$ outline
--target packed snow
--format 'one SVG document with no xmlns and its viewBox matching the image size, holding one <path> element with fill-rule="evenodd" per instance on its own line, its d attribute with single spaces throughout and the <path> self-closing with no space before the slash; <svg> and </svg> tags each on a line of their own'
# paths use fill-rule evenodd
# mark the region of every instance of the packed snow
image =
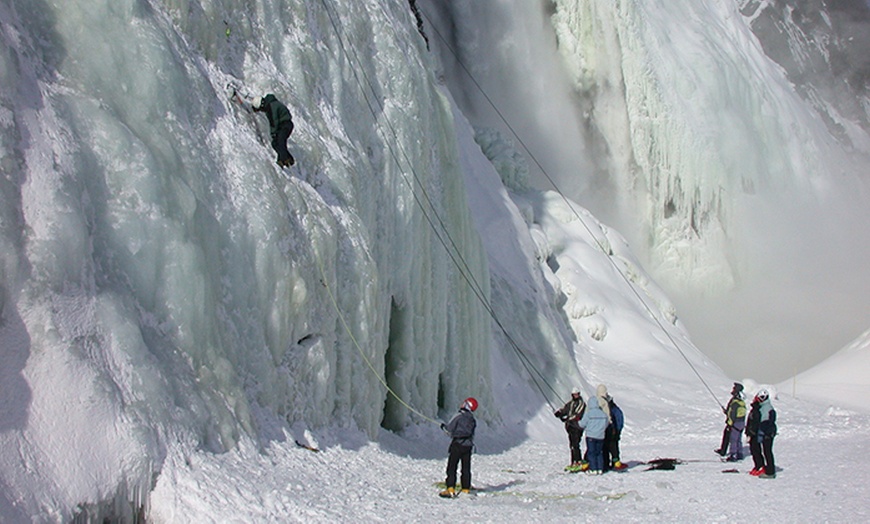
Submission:
<svg viewBox="0 0 870 524">
<path fill-rule="evenodd" d="M 406 521 L 722 521 L 740 518 L 767 521 L 866 519 L 870 363 L 866 334 L 829 361 L 781 384 L 761 384 L 754 374 L 730 377 L 692 342 L 679 309 L 638 258 L 629 239 L 563 192 L 540 189 L 527 152 L 496 126 L 476 126 L 444 65 L 445 51 L 429 50 L 406 0 L 324 1 L 163 1 L 13 0 L 0 2 L 0 199 L 0 521 L 249 522 Z M 595 477 L 565 473 L 568 439 L 554 412 L 578 386 L 587 398 L 604 382 L 628 417 L 621 448 L 628 471 Z M 780 431 L 775 447 L 780 472 L 774 481 L 750 478 L 748 461 L 723 465 L 711 451 L 719 443 L 727 394 L 734 379 L 774 391 Z M 480 400 L 472 495 L 440 499 L 448 440 L 438 427 L 469 394 Z M 296 126 L 289 145 L 299 165 L 285 171 L 275 166 L 266 124 L 244 101 L 271 91 L 290 106 Z M 646 471 L 647 462 L 661 456 L 681 459 L 674 471 Z M 591 177 L 591 162 L 557 161 Z M 518 30 L 531 44 L 544 37 Z"/>
<path fill-rule="evenodd" d="M 630 469 L 595 477 L 561 471 L 569 459 L 567 439 L 559 421 L 551 416 L 546 422 L 549 439 L 531 439 L 504 428 L 478 428 L 473 466 L 473 495 L 444 500 L 436 496 L 443 484 L 448 438 L 435 427 L 411 428 L 403 438 L 383 431 L 375 443 L 358 434 L 341 432 L 317 436 L 321 450 L 318 454 L 295 446 L 292 440 L 276 441 L 261 449 L 247 442 L 227 454 L 170 455 L 153 495 L 152 516 L 160 522 L 327 522 L 355 520 L 378 522 L 579 522 L 809 522 L 866 521 L 870 514 L 868 503 L 868 417 L 845 410 L 806 403 L 782 395 L 774 403 L 780 422 L 774 449 L 779 470 L 776 479 L 766 480 L 748 476 L 751 458 L 737 464 L 721 462 L 711 450 L 718 445 L 722 428 L 715 404 L 704 399 L 663 406 L 653 423 L 638 423 L 629 410 L 621 445 L 622 458 Z M 656 458 L 679 458 L 685 461 L 672 471 L 648 470 L 645 463 Z M 631 381 L 623 381 L 625 399 L 630 397 Z M 610 389 L 617 403 L 623 399 L 621 391 Z"/>
</svg>

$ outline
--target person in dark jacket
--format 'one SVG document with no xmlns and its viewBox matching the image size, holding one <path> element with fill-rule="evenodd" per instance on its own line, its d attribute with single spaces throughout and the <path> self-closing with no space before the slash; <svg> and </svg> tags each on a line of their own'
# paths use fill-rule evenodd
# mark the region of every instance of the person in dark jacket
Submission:
<svg viewBox="0 0 870 524">
<path fill-rule="evenodd" d="M 752 403 L 746 430 L 750 445 L 750 449 L 753 459 L 754 467 L 750 474 L 762 478 L 772 479 L 776 477 L 776 470 L 773 453 L 773 441 L 777 431 L 776 422 L 776 412 L 773 408 L 767 391 L 763 389 L 756 394 Z"/>
<path fill-rule="evenodd" d="M 555 416 L 564 422 L 565 428 L 568 435 L 571 460 L 570 464 L 564 469 L 567 471 L 579 471 L 582 465 L 581 442 L 583 430 L 579 425 L 579 421 L 585 411 L 586 405 L 582 398 L 579 388 L 574 388 L 572 391 L 571 399 L 561 408 L 554 413 Z"/>
<path fill-rule="evenodd" d="M 477 409 L 478 403 L 475 398 L 469 397 L 463 401 L 457 414 L 447 424 L 441 424 L 441 429 L 450 435 L 452 439 L 449 449 L 449 453 L 446 471 L 446 489 L 438 494 L 442 497 L 455 497 L 456 474 L 458 465 L 462 465 L 460 482 L 462 493 L 469 493 L 471 488 L 471 459 L 476 422 L 472 412 Z"/>
<path fill-rule="evenodd" d="M 271 144 L 277 155 L 277 162 L 279 166 L 284 167 L 294 166 L 295 160 L 287 149 L 287 141 L 294 128 L 291 114 L 288 108 L 282 103 L 272 94 L 268 94 L 263 97 L 255 97 L 252 102 L 252 107 L 255 112 L 264 112 L 269 120 L 270 128 Z"/>
<path fill-rule="evenodd" d="M 606 429 L 603 447 L 603 457 L 604 471 L 613 470 L 622 470 L 627 467 L 620 461 L 620 451 L 619 444 L 621 436 L 621 432 L 624 426 L 624 416 L 622 411 L 607 391 L 606 387 L 603 384 L 598 386 L 598 395 L 605 399 L 608 403 L 611 420 Z"/>
<path fill-rule="evenodd" d="M 720 447 L 713 451 L 723 457 L 727 456 L 728 461 L 738 461 L 743 459 L 743 454 L 741 436 L 745 426 L 746 406 L 742 397 L 743 385 L 739 383 L 735 382 L 732 387 L 731 398 L 726 406 L 723 410 L 726 416 L 726 425 L 724 430 Z"/>
</svg>

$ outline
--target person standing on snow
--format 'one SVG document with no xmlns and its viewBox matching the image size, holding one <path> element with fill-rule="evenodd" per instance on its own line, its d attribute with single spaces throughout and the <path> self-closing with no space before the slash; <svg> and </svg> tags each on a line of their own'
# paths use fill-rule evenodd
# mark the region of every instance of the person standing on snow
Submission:
<svg viewBox="0 0 870 524">
<path fill-rule="evenodd" d="M 586 405 L 582 398 L 579 388 L 575 387 L 572 391 L 571 399 L 560 409 L 553 414 L 564 422 L 566 431 L 568 435 L 571 462 L 564 470 L 575 472 L 580 470 L 581 466 L 581 441 L 583 433 L 583 429 L 579 427 L 579 421 L 586 409 Z"/>
<path fill-rule="evenodd" d="M 604 452 L 603 448 L 606 429 L 610 423 L 609 406 L 606 400 L 598 395 L 595 402 L 591 402 L 587 405 L 587 409 L 579 422 L 579 426 L 585 430 L 587 447 L 586 457 L 588 465 L 587 474 L 596 475 L 602 474 L 604 467 Z M 601 391 L 603 385 L 598 388 Z"/>
<path fill-rule="evenodd" d="M 598 386 L 597 396 L 604 399 L 607 403 L 611 421 L 606 430 L 603 446 L 604 469 L 621 470 L 627 468 L 620 460 L 620 454 L 619 443 L 624 423 L 624 419 L 623 412 L 608 393 L 605 385 L 602 384 Z"/>
<path fill-rule="evenodd" d="M 771 479 L 776 477 L 776 471 L 773 453 L 773 441 L 777 431 L 776 422 L 776 412 L 772 406 L 767 390 L 762 389 L 756 395 L 753 401 L 746 430 L 750 445 L 750 449 L 753 459 L 754 467 L 750 474 L 757 477 Z"/>
<path fill-rule="evenodd" d="M 727 461 L 732 462 L 742 460 L 743 456 L 741 437 L 745 425 L 746 407 L 745 403 L 742 397 L 743 385 L 739 383 L 735 382 L 731 392 L 731 398 L 726 407 L 722 409 L 726 416 L 726 425 L 724 430 L 720 447 L 713 451 L 723 457 L 727 456 Z"/>
<path fill-rule="evenodd" d="M 269 120 L 270 128 L 271 144 L 277 155 L 277 162 L 280 167 L 288 167 L 295 164 L 295 160 L 287 149 L 287 141 L 294 128 L 291 114 L 288 108 L 282 103 L 272 94 L 267 94 L 263 97 L 255 97 L 252 102 L 252 107 L 255 112 L 264 112 Z"/>
<path fill-rule="evenodd" d="M 462 493 L 469 494 L 471 487 L 471 459 L 476 422 L 472 413 L 477 409 L 478 403 L 475 398 L 469 397 L 463 401 L 457 414 L 446 424 L 441 424 L 441 429 L 451 436 L 452 440 L 449 449 L 449 453 L 446 471 L 446 489 L 438 494 L 442 497 L 451 498 L 456 496 L 455 489 L 457 468 L 460 462 L 462 466 L 460 483 Z"/>
</svg>

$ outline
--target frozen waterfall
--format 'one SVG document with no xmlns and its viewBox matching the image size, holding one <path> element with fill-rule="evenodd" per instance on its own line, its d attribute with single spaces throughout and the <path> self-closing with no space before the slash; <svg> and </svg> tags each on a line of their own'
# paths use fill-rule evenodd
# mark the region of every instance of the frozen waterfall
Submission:
<svg viewBox="0 0 870 524">
<path fill-rule="evenodd" d="M 470 272 L 483 283 L 489 280 L 485 254 L 469 213 L 449 100 L 436 86 L 431 62 L 405 3 L 257 2 L 29 1 L 0 4 L 2 31 L 0 114 L 0 198 L 0 301 L 6 411 L 0 436 L 5 505 L 27 508 L 40 518 L 68 520 L 77 504 L 108 498 L 119 483 L 142 495 L 169 446 L 178 441 L 216 451 L 229 449 L 244 435 L 280 439 L 280 426 L 359 428 L 373 435 L 381 425 L 397 429 L 415 420 L 402 405 L 388 402 L 381 378 L 417 409 L 434 418 L 471 393 L 490 404 L 489 357 L 492 340 L 489 316 L 460 277 L 423 211 L 437 218 Z M 226 85 L 241 84 L 248 95 L 273 92 L 290 106 L 297 126 L 290 145 L 301 166 L 289 173 L 275 167 L 264 121 L 229 100 Z"/>
<path fill-rule="evenodd" d="M 518 137 L 538 161 L 531 170 L 533 186 L 548 188 L 554 180 L 563 192 L 624 233 L 655 276 L 673 296 L 697 344 L 733 374 L 758 374 L 776 380 L 815 364 L 865 330 L 870 282 L 862 265 L 870 252 L 870 236 L 856 225 L 870 221 L 866 172 L 870 159 L 867 93 L 858 87 L 848 92 L 824 75 L 850 66 L 836 46 L 866 45 L 867 19 L 848 12 L 847 41 L 838 42 L 835 7 L 829 13 L 811 2 L 785 2 L 805 6 L 775 6 L 768 2 L 703 1 L 559 0 L 552 2 L 458 2 L 422 2 L 441 39 L 436 40 L 457 100 L 476 125 L 493 126 Z M 857 65 L 840 73 L 857 79 L 868 69 Z"/>
</svg>

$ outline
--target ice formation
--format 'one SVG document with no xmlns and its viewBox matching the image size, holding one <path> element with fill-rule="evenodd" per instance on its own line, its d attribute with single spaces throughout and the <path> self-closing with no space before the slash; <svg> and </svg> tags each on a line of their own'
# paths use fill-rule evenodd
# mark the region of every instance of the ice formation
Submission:
<svg viewBox="0 0 870 524">
<path fill-rule="evenodd" d="M 653 9 L 630 3 L 553 3 L 559 46 L 576 45 L 588 62 L 561 65 L 545 60 L 549 22 L 532 2 L 515 4 L 528 18 L 456 0 L 445 12 L 422 0 L 425 33 L 439 17 L 460 21 L 451 37 L 466 58 L 518 54 L 544 69 L 502 85 L 521 111 L 507 115 L 529 129 L 546 154 L 534 156 L 495 130 L 491 114 L 474 131 L 476 92 L 456 87 L 447 52 L 430 53 L 405 0 L 359 2 L 238 0 L 15 0 L 0 4 L 0 348 L 0 519 L 59 521 L 138 511 L 168 458 L 181 468 L 188 453 L 216 453 L 329 430 L 375 435 L 446 415 L 469 393 L 491 408 L 480 412 L 482 422 L 525 431 L 570 387 L 632 376 L 638 418 L 672 402 L 661 381 L 697 395 L 701 389 L 686 362 L 714 381 L 726 382 L 718 367 L 693 347 L 672 302 L 643 269 L 623 237 L 563 194 L 531 188 L 529 181 L 552 169 L 569 194 L 592 194 L 622 210 L 643 202 L 641 229 L 657 250 L 656 264 L 729 284 L 735 267 L 718 258 L 734 211 L 720 189 L 760 190 L 804 183 L 827 187 L 823 176 L 807 181 L 787 170 L 756 179 L 733 178 L 712 126 L 689 133 L 695 107 L 678 101 L 705 92 L 678 78 L 688 63 L 708 89 L 722 88 L 722 77 L 704 75 L 710 56 L 649 71 L 652 51 L 669 28 Z M 272 92 L 291 107 L 296 127 L 290 143 L 299 165 L 287 172 L 275 167 L 265 120 L 229 98 L 228 87 L 247 97 Z M 802 123 L 770 116 L 771 106 L 796 103 L 794 98 L 764 98 L 736 65 L 722 72 L 770 136 L 753 127 L 760 142 Z M 689 18 L 737 16 L 721 3 L 673 2 Z M 723 23 L 708 34 L 734 47 L 714 56 L 727 62 L 750 43 Z M 488 35 L 501 31 L 520 39 L 496 50 L 465 38 L 485 20 Z M 745 121 L 726 119 L 725 150 L 740 150 Z M 606 68 L 592 37 L 627 58 L 621 72 Z M 815 138 L 798 131 L 794 140 L 816 160 Z M 713 98 L 714 115 L 725 116 L 735 98 Z M 575 95 L 596 84 L 595 107 L 578 102 Z M 623 101 L 605 88 L 620 81 L 627 89 Z M 601 24 L 590 28 L 570 23 L 572 18 Z M 758 169 L 756 154 L 739 160 Z M 685 243 L 692 230 L 705 240 Z M 539 103 L 549 88 L 554 104 Z M 624 196 L 615 186 L 638 190 Z M 662 86 L 676 86 L 668 99 Z"/>
<path fill-rule="evenodd" d="M 558 0 L 550 3 L 457 1 L 448 3 L 423 2 L 442 39 L 438 40 L 451 88 L 467 94 L 455 98 L 475 125 L 494 126 L 521 139 L 524 153 L 534 158 L 529 181 L 533 187 L 550 188 L 553 181 L 570 197 L 622 232 L 655 277 L 679 304 L 697 344 L 731 372 L 742 375 L 762 368 L 769 378 L 785 378 L 774 366 L 807 368 L 866 330 L 865 312 L 870 285 L 860 262 L 870 254 L 870 237 L 853 226 L 868 221 L 866 169 L 870 158 L 866 92 L 859 83 L 868 68 L 859 56 L 867 29 L 866 6 L 822 8 L 812 2 L 669 1 Z"/>
</svg>

